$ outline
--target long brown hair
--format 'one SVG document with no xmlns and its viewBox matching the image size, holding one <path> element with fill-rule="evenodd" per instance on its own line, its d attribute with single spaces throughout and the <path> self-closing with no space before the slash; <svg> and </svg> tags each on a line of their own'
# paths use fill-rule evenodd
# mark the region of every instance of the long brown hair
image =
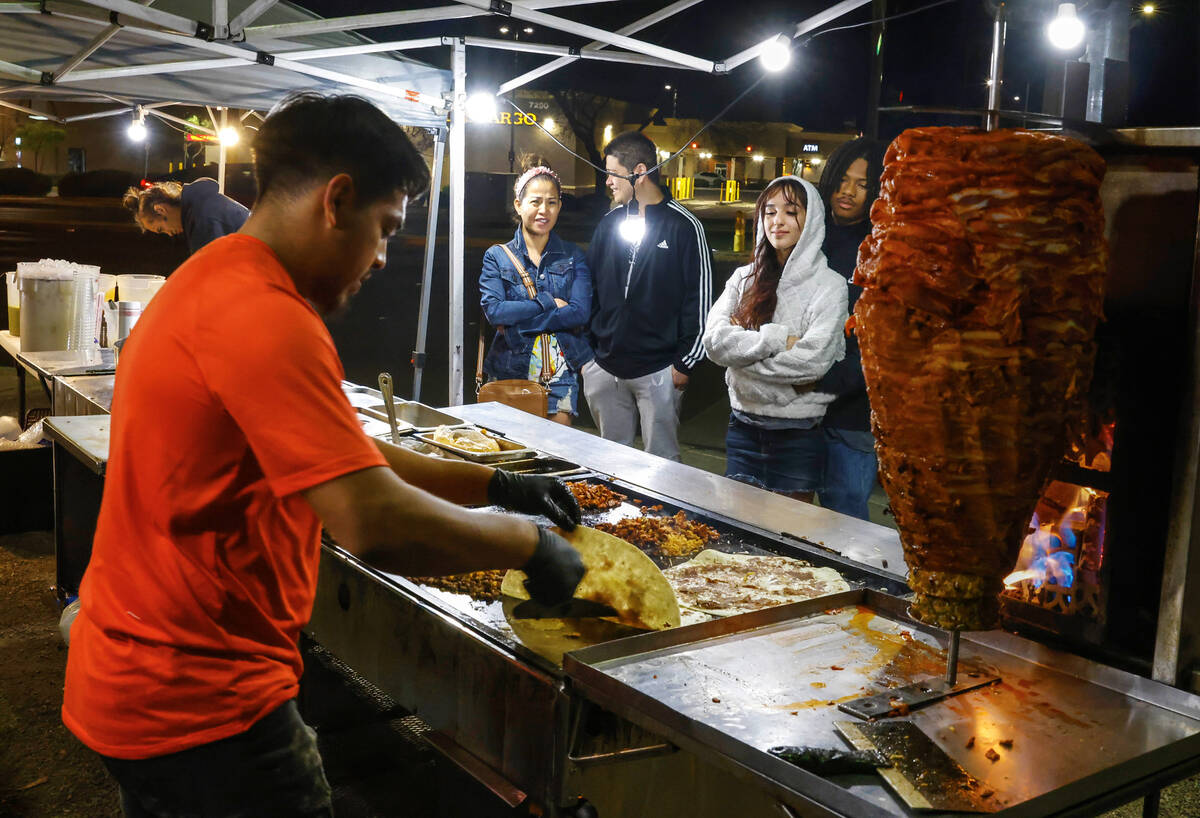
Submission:
<svg viewBox="0 0 1200 818">
<path fill-rule="evenodd" d="M 775 250 L 767 239 L 765 233 L 765 208 L 768 200 L 778 191 L 782 191 L 787 202 L 808 210 L 808 200 L 805 188 L 796 179 L 782 178 L 774 181 L 761 193 L 756 202 L 754 223 L 756 231 L 759 225 L 764 225 L 764 230 L 756 245 L 752 271 L 743 290 L 738 304 L 731 317 L 733 323 L 747 329 L 757 330 L 764 324 L 770 322 L 777 304 L 777 289 L 783 270 Z"/>
</svg>

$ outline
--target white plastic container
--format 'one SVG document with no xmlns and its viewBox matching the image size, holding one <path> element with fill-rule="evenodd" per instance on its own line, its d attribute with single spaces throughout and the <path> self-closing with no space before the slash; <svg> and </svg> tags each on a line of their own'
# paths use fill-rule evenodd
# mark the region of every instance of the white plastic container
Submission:
<svg viewBox="0 0 1200 818">
<path fill-rule="evenodd" d="M 165 276 L 141 274 L 125 274 L 117 276 L 117 284 L 120 301 L 138 301 L 145 307 L 165 282 Z"/>
<path fill-rule="evenodd" d="M 20 337 L 20 292 L 17 281 L 17 271 L 10 271 L 5 273 L 7 292 L 7 306 L 9 333 L 15 337 Z"/>
<path fill-rule="evenodd" d="M 44 267 L 37 264 L 22 264 L 19 268 L 21 346 L 23 352 L 67 350 L 69 340 L 75 328 L 77 281 L 72 271 Z"/>
</svg>

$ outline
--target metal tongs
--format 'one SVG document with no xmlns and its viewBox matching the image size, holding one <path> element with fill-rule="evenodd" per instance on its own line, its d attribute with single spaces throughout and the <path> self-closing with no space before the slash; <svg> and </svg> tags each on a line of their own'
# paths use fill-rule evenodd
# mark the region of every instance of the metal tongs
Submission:
<svg viewBox="0 0 1200 818">
<path fill-rule="evenodd" d="M 400 445 L 399 433 L 394 400 L 392 375 L 386 372 L 381 372 L 378 377 L 378 382 L 390 428 L 391 441 L 393 445 Z"/>
</svg>

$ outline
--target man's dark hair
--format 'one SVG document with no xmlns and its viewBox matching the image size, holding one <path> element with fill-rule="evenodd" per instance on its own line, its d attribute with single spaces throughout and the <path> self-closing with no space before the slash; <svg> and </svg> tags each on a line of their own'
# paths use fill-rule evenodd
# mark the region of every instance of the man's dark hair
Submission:
<svg viewBox="0 0 1200 818">
<path fill-rule="evenodd" d="M 879 197 L 883 160 L 886 144 L 863 136 L 844 143 L 834 150 L 827 161 L 818 184 L 818 189 L 829 216 L 833 196 L 837 193 L 843 177 L 852 163 L 861 158 L 868 162 L 866 211 L 869 215 L 871 205 Z"/>
<path fill-rule="evenodd" d="M 614 156 L 620 164 L 631 172 L 639 163 L 644 164 L 647 169 L 655 168 L 657 156 L 657 149 L 653 141 L 639 131 L 628 131 L 615 136 L 604 148 L 603 153 L 605 157 Z M 657 180 L 659 172 L 655 171 L 649 175 L 652 180 Z"/>
<path fill-rule="evenodd" d="M 431 181 L 428 167 L 401 127 L 367 100 L 351 95 L 326 96 L 313 92 L 300 92 L 288 96 L 272 110 L 262 125 L 254 141 L 254 160 L 259 199 L 303 191 L 319 180 L 324 181 L 340 173 L 347 173 L 353 180 L 359 203 L 369 204 L 400 191 L 411 197 L 425 190 Z"/>
</svg>

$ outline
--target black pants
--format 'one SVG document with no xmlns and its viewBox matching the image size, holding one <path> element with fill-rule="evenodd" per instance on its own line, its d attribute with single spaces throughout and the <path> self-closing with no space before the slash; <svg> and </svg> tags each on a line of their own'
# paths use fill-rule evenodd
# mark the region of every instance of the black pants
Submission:
<svg viewBox="0 0 1200 818">
<path fill-rule="evenodd" d="M 301 721 L 295 701 L 288 701 L 243 733 L 175 753 L 143 760 L 127 760 L 102 757 L 105 764 L 120 786 L 122 806 L 126 818 L 284 818 L 328 818 L 332 817 L 331 790 L 325 777 L 314 731 Z"/>
</svg>

